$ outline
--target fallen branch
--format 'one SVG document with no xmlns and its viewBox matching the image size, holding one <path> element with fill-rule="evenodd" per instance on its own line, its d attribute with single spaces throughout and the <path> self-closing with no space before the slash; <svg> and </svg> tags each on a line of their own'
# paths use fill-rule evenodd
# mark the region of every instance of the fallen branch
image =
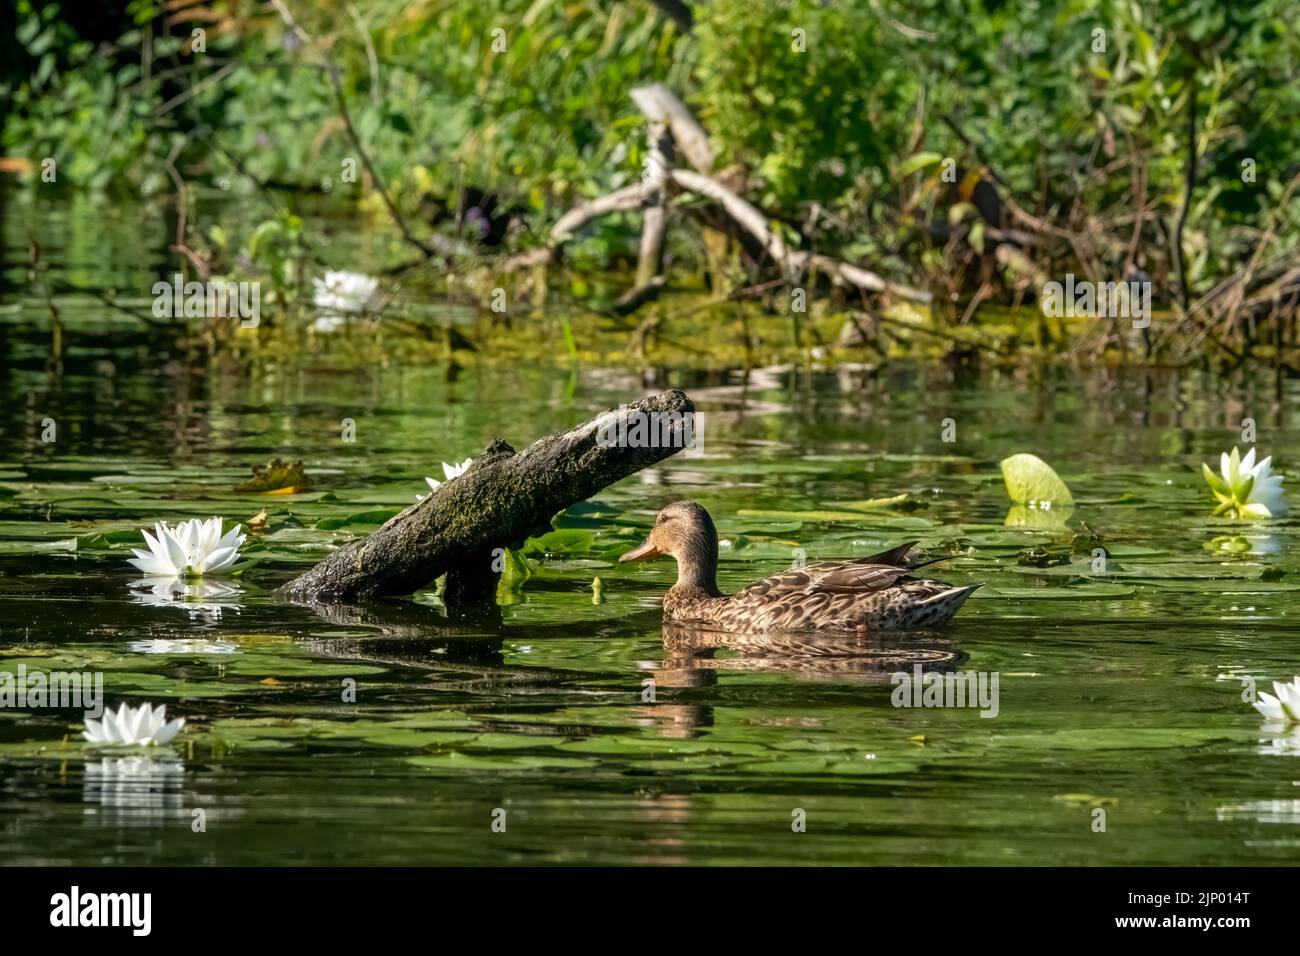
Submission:
<svg viewBox="0 0 1300 956">
<path fill-rule="evenodd" d="M 609 213 L 643 209 L 645 217 L 633 298 L 645 293 L 658 294 L 653 282 L 659 271 L 666 214 L 665 185 L 712 200 L 781 271 L 788 281 L 799 281 L 811 271 L 825 273 L 836 286 L 854 288 L 861 292 L 887 293 L 901 299 L 923 303 L 931 302 L 932 293 L 887 281 L 867 269 L 820 254 L 790 249 L 770 227 L 762 212 L 711 175 L 714 155 L 706 133 L 673 92 L 661 83 L 633 89 L 631 96 L 649 123 L 651 165 L 646 180 L 583 203 L 566 213 L 552 228 L 545 246 L 506 259 L 497 267 L 502 271 L 543 266 L 555 260 L 572 234 L 592 220 Z M 674 153 L 680 152 L 697 171 L 672 168 Z"/>
<path fill-rule="evenodd" d="M 788 249 L 783 241 L 768 227 L 766 218 L 758 209 L 716 180 L 702 174 L 680 169 L 667 170 L 667 178 L 679 189 L 714 200 L 728 216 L 757 242 L 788 279 L 795 281 L 812 268 L 827 274 L 836 285 L 852 287 L 867 292 L 885 292 L 904 300 L 927 303 L 932 299 L 931 293 L 885 280 L 871 271 L 824 255 Z M 546 264 L 553 260 L 573 233 L 588 222 L 606 214 L 640 208 L 653 190 L 645 184 L 639 183 L 581 204 L 562 217 L 553 228 L 547 245 L 507 259 L 498 267 L 505 271 Z"/>
<path fill-rule="evenodd" d="M 637 286 L 620 296 L 613 305 L 611 310 L 617 317 L 624 317 L 634 312 L 643 305 L 658 298 L 667 286 L 664 276 L 658 275 L 651 278 L 646 284 Z"/>
<path fill-rule="evenodd" d="M 572 209 L 559 219 L 552 228 L 546 245 L 509 258 L 503 261 L 498 268 L 503 271 L 511 271 L 546 264 L 557 258 L 564 245 L 578 229 L 594 219 L 617 212 L 629 211 L 641 208 L 650 192 L 645 184 L 638 183 L 582 203 Z"/>
<path fill-rule="evenodd" d="M 766 218 L 757 208 L 716 180 L 706 175 L 686 170 L 675 169 L 668 172 L 670 180 L 680 188 L 712 200 L 720 205 L 723 211 L 738 225 L 758 241 L 771 260 L 790 275 L 798 272 L 787 267 L 790 254 L 781 238 L 769 229 Z"/>
<path fill-rule="evenodd" d="M 411 593 L 447 574 L 443 598 L 449 607 L 490 600 L 495 591 L 500 566 L 498 549 L 521 546 L 525 538 L 549 531 L 555 514 L 638 470 L 666 459 L 688 443 L 687 428 L 695 408 L 684 392 L 670 390 L 628 405 L 625 413 L 657 416 L 655 447 L 635 447 L 598 441 L 600 433 L 618 419 L 615 410 L 606 412 L 566 432 L 541 439 L 518 454 L 506 442 L 496 439 L 463 476 L 450 480 L 363 539 L 346 544 L 284 587 L 286 597 L 299 602 L 346 602 Z"/>
<path fill-rule="evenodd" d="M 885 292 L 902 299 L 923 303 L 931 301 L 931 293 L 888 281 L 868 270 L 824 255 L 788 249 L 783 241 L 769 228 L 762 212 L 716 180 L 698 173 L 675 169 L 669 171 L 669 177 L 678 187 L 713 200 L 719 204 L 727 215 L 754 238 L 789 279 L 794 281 L 803 276 L 811 269 L 826 273 L 836 285 L 853 287 L 866 292 Z"/>
<path fill-rule="evenodd" d="M 649 142 L 648 167 L 643 180 L 647 190 L 643 219 L 643 230 L 639 246 L 636 287 L 644 287 L 660 276 L 667 216 L 667 173 L 672 164 L 674 153 L 672 136 L 664 124 L 651 123 L 648 136 Z"/>
<path fill-rule="evenodd" d="M 665 85 L 657 83 L 633 89 L 629 95 L 651 126 L 665 126 L 671 134 L 674 144 L 690 165 L 699 172 L 707 174 L 713 172 L 714 152 L 706 133 L 680 99 Z"/>
</svg>

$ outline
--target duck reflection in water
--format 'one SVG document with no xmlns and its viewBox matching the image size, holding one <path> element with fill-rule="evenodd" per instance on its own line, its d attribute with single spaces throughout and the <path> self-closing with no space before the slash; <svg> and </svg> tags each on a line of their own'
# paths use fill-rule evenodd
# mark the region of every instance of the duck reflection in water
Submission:
<svg viewBox="0 0 1300 956">
<path fill-rule="evenodd" d="M 714 683 L 716 673 L 723 670 L 776 672 L 801 679 L 859 683 L 888 684 L 893 673 L 912 670 L 918 664 L 925 670 L 952 671 L 967 658 L 949 639 L 934 631 L 885 632 L 847 635 L 809 634 L 753 634 L 710 631 L 683 625 L 665 624 L 663 628 L 663 663 L 654 670 L 656 685 L 664 687 L 693 687 Z"/>
<path fill-rule="evenodd" d="M 720 632 L 682 625 L 663 625 L 663 657 L 660 663 L 644 665 L 648 675 L 642 682 L 643 716 L 657 725 L 661 736 L 689 738 L 713 723 L 712 707 L 692 700 L 689 691 L 718 684 L 720 671 L 777 673 L 803 681 L 881 685 L 889 685 L 893 674 L 912 671 L 919 665 L 924 673 L 955 671 L 968 657 L 947 638 L 935 631 L 879 632 L 872 634 L 755 634 Z"/>
</svg>

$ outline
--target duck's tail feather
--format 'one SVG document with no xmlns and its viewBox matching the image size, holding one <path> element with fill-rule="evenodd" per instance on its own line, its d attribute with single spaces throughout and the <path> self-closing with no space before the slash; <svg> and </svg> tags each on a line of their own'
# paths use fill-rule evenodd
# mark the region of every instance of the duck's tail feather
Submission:
<svg viewBox="0 0 1300 956">
<path fill-rule="evenodd" d="M 913 561 L 907 565 L 910 570 L 917 570 L 932 565 L 952 559 L 955 555 L 941 555 L 941 556 L 925 559 L 927 560 Z"/>
<path fill-rule="evenodd" d="M 979 583 L 960 587 L 949 587 L 919 602 L 915 610 L 915 616 L 923 620 L 926 625 L 935 626 L 945 624 L 953 618 L 971 594 L 981 586 Z"/>
<path fill-rule="evenodd" d="M 911 560 L 911 553 L 919 544 L 919 540 L 913 540 L 882 552 L 853 560 L 857 564 L 877 564 L 910 569 L 916 566 Z"/>
<path fill-rule="evenodd" d="M 948 560 L 954 555 L 945 555 L 919 560 L 914 553 L 919 545 L 919 540 L 913 540 L 888 550 L 862 558 L 854 559 L 854 563 L 861 564 L 878 564 L 914 570 Z"/>
</svg>

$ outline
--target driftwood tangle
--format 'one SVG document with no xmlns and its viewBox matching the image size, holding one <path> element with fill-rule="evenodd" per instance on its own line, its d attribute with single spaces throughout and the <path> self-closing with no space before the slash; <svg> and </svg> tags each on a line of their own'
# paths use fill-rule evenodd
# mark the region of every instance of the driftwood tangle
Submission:
<svg viewBox="0 0 1300 956">
<path fill-rule="evenodd" d="M 630 447 L 598 441 L 599 435 L 619 414 L 612 409 L 564 433 L 544 437 L 517 454 L 504 440 L 494 440 L 465 474 L 446 483 L 365 538 L 343 546 L 284 587 L 291 600 L 311 603 L 348 602 L 413 593 L 446 573 L 444 599 L 449 606 L 492 599 L 499 574 L 493 570 L 493 549 L 520 546 L 527 537 L 549 531 L 552 518 L 560 511 L 599 492 L 602 488 L 678 452 L 683 441 L 658 442 L 659 447 Z M 669 390 L 627 405 L 626 414 L 664 415 L 683 423 L 695 407 L 682 391 Z M 675 427 L 670 434 L 683 435 L 683 427 Z"/>
<path fill-rule="evenodd" d="M 658 83 L 633 89 L 630 96 L 647 121 L 649 163 L 641 181 L 576 205 L 555 223 L 544 246 L 504 259 L 499 268 L 504 271 L 539 267 L 558 260 L 565 244 L 586 224 L 605 215 L 638 210 L 644 214 L 636 283 L 627 296 L 639 304 L 655 299 L 662 287 L 653 281 L 661 277 L 663 244 L 670 199 L 676 194 L 691 194 L 713 201 L 739 233 L 738 238 L 748 237 L 791 283 L 803 282 L 813 272 L 827 276 L 834 285 L 867 293 L 884 293 L 900 300 L 928 303 L 932 298 L 931 292 L 888 281 L 864 267 L 808 251 L 789 248 L 768 222 L 763 212 L 730 188 L 713 171 L 715 155 L 707 134 L 681 100 L 666 86 Z M 677 168 L 675 161 L 680 155 L 693 169 Z"/>
</svg>

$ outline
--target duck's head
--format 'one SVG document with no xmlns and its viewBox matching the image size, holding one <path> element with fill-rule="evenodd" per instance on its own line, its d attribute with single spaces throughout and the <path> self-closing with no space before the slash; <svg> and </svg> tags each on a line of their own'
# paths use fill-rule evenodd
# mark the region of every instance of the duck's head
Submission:
<svg viewBox="0 0 1300 956">
<path fill-rule="evenodd" d="M 716 529 L 707 511 L 696 503 L 683 500 L 668 505 L 659 512 L 654 527 L 643 544 L 621 556 L 620 562 L 638 561 L 664 555 L 672 556 L 677 560 L 679 571 L 679 585 L 694 584 L 716 592 L 714 584 L 718 551 L 718 539 Z"/>
</svg>

